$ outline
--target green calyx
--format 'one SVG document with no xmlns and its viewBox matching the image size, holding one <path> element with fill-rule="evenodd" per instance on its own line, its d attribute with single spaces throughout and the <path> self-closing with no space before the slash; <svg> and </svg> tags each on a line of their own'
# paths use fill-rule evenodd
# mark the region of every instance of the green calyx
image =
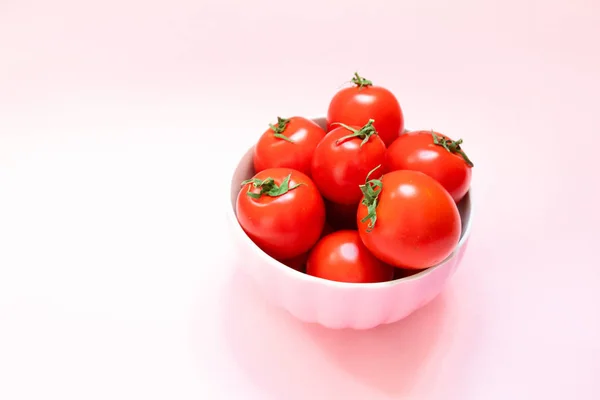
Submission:
<svg viewBox="0 0 600 400">
<path fill-rule="evenodd" d="M 376 211 L 378 203 L 378 198 L 383 186 L 381 178 L 377 179 L 370 179 L 370 177 L 375 171 L 381 167 L 381 165 L 379 165 L 369 172 L 366 178 L 365 184 L 359 186 L 364 197 L 361 203 L 367 207 L 368 214 L 359 222 L 364 223 L 370 221 L 365 232 L 371 232 L 373 229 L 377 220 L 377 215 Z"/>
<path fill-rule="evenodd" d="M 474 165 L 463 150 L 462 150 L 460 146 L 464 141 L 460 138 L 457 142 L 446 138 L 440 137 L 432 131 L 433 143 L 444 148 L 449 152 L 455 154 L 459 154 L 464 160 L 469 167 L 473 167 Z"/>
<path fill-rule="evenodd" d="M 269 124 L 270 128 L 274 131 L 274 136 L 277 138 L 285 140 L 291 143 L 294 143 L 291 139 L 284 135 L 283 134 L 290 120 L 285 118 L 277 117 L 277 125 Z"/>
<path fill-rule="evenodd" d="M 339 145 L 348 140 L 355 137 L 362 139 L 360 146 L 361 147 L 368 142 L 371 136 L 378 134 L 373 125 L 374 121 L 375 120 L 371 119 L 363 127 L 357 130 L 345 124 L 341 123 L 332 123 L 332 125 L 339 125 L 353 133 L 336 140 L 336 145 Z"/>
<path fill-rule="evenodd" d="M 372 81 L 369 80 L 360 76 L 356 71 L 351 81 L 353 83 L 358 86 L 359 89 L 365 87 L 371 86 L 373 85 Z"/>
<path fill-rule="evenodd" d="M 264 195 L 272 197 L 277 197 L 282 195 L 296 188 L 302 184 L 297 184 L 291 187 L 289 186 L 289 182 L 291 178 L 291 173 L 282 181 L 281 185 L 276 184 L 273 178 L 269 177 L 263 180 L 255 178 L 249 179 L 242 182 L 241 185 L 244 186 L 248 184 L 252 184 L 253 186 L 248 188 L 247 195 L 252 198 L 257 199 Z M 256 193 L 251 191 L 252 187 L 260 190 L 260 192 Z"/>
</svg>

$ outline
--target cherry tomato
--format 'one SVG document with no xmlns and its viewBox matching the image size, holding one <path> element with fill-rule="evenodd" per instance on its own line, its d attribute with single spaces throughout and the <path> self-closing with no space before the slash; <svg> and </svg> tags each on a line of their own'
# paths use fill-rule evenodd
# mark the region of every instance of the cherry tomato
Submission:
<svg viewBox="0 0 600 400">
<path fill-rule="evenodd" d="M 439 133 L 431 131 L 416 131 L 401 136 L 393 142 L 386 152 L 386 171 L 403 170 L 411 170 L 423 172 L 438 181 L 450 194 L 456 202 L 460 201 L 469 190 L 472 172 L 471 173 L 472 163 L 461 148 L 462 140 L 454 141 Z"/>
<path fill-rule="evenodd" d="M 394 274 L 394 268 L 383 263 L 370 253 L 361 240 L 357 231 L 349 230 L 341 230 L 328 235 L 319 241 L 311 251 L 307 263 L 307 274 L 334 281 L 356 283 L 371 283 L 387 281 L 392 279 Z"/>
<path fill-rule="evenodd" d="M 312 177 L 323 197 L 335 203 L 344 204 L 358 204 L 362 195 L 359 187 L 364 181 L 369 171 L 385 161 L 385 145 L 379 137 L 373 126 L 373 119 L 359 129 L 344 124 L 328 133 L 315 150 L 312 162 Z"/>
<path fill-rule="evenodd" d="M 318 240 L 323 230 L 325 219 L 325 209 L 323 200 L 312 180 L 306 175 L 298 171 L 287 168 L 272 168 L 260 172 L 251 179 L 244 181 L 237 198 L 236 208 L 237 218 L 242 228 L 247 234 L 261 249 L 274 258 L 281 260 L 290 259 L 308 251 Z"/>
<path fill-rule="evenodd" d="M 386 146 L 390 145 L 404 130 L 404 119 L 400 104 L 392 92 L 385 88 L 378 86 L 374 86 L 372 82 L 356 74 L 352 80 L 355 86 L 345 88 L 337 92 L 330 103 L 327 116 L 327 130 L 329 131 L 335 127 L 334 123 L 338 122 L 353 126 L 364 126 L 370 119 L 374 119 L 375 127 Z"/>
<path fill-rule="evenodd" d="M 288 119 L 278 117 L 278 121 L 276 125 L 271 124 L 269 129 L 262 134 L 254 149 L 253 159 L 255 171 L 259 172 L 268 168 L 282 167 L 295 169 L 305 174 L 310 176 L 311 162 L 314 150 L 326 133 L 321 127 L 311 120 L 301 117 L 292 117 Z"/>
<path fill-rule="evenodd" d="M 361 186 L 364 196 L 357 213 L 358 230 L 363 243 L 377 258 L 393 266 L 408 269 L 423 269 L 433 266 L 448 257 L 457 246 L 461 231 L 461 221 L 458 209 L 450 194 L 434 179 L 423 173 L 416 171 L 403 170 L 386 173 L 379 179 L 371 179 Z"/>
<path fill-rule="evenodd" d="M 305 272 L 307 260 L 308 260 L 309 252 L 306 252 L 298 256 L 291 258 L 292 259 L 281 260 L 281 262 L 289 267 L 294 269 L 300 272 Z M 333 228 L 326 222 L 325 223 L 320 237 L 321 239 L 329 234 L 334 232 Z"/>
</svg>

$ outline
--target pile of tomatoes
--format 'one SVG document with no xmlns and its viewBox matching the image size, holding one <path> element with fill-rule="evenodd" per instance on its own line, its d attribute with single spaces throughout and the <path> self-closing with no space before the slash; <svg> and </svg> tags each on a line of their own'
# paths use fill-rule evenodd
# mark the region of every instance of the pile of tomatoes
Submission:
<svg viewBox="0 0 600 400">
<path fill-rule="evenodd" d="M 289 267 L 323 279 L 355 283 L 381 282 L 399 278 L 430 267 L 446 259 L 457 246 L 461 232 L 461 220 L 457 205 L 470 188 L 472 163 L 461 147 L 462 139 L 456 141 L 433 130 L 409 131 L 404 130 L 404 116 L 398 100 L 390 90 L 377 85 L 355 73 L 351 86 L 336 92 L 329 105 L 326 130 L 304 117 L 279 118 L 260 137 L 254 148 L 253 158 L 255 175 L 242 183 L 236 206 L 237 218 L 244 231 L 263 251 Z"/>
</svg>

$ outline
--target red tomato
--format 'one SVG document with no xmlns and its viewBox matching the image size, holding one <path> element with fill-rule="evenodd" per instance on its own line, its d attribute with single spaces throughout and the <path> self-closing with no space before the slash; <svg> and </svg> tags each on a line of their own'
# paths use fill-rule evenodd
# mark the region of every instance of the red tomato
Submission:
<svg viewBox="0 0 600 400">
<path fill-rule="evenodd" d="M 291 259 L 281 260 L 281 262 L 289 267 L 294 269 L 300 272 L 305 272 L 307 260 L 308 260 L 309 252 L 307 252 L 292 258 Z M 327 236 L 329 234 L 334 232 L 333 228 L 326 222 L 325 222 L 320 238 Z"/>
<path fill-rule="evenodd" d="M 366 125 L 359 129 L 345 125 L 339 127 L 331 131 L 319 144 L 315 150 L 312 162 L 312 176 L 323 197 L 333 202 L 341 204 L 358 204 L 362 195 L 359 186 L 363 183 L 370 170 L 384 162 L 386 149 L 384 144 L 373 127 L 373 122 L 371 119 Z"/>
<path fill-rule="evenodd" d="M 319 238 L 323 229 L 325 220 L 325 209 L 323 199 L 311 179 L 301 172 L 287 168 L 272 168 L 260 172 L 251 179 L 243 182 L 243 186 L 237 198 L 236 209 L 237 218 L 242 228 L 247 234 L 261 249 L 274 258 L 281 260 L 289 259 L 298 256 L 307 251 L 314 245 Z"/>
<path fill-rule="evenodd" d="M 326 133 L 321 127 L 311 120 L 301 117 L 292 117 L 288 119 L 278 117 L 278 123 L 275 125 L 271 124 L 269 129 L 262 134 L 255 147 L 253 159 L 255 171 L 259 172 L 268 168 L 277 168 L 279 167 L 295 169 L 305 174 L 310 176 L 311 162 L 314 150 Z"/>
<path fill-rule="evenodd" d="M 330 103 L 327 116 L 327 127 L 328 131 L 335 127 L 333 123 L 338 122 L 353 126 L 364 126 L 370 119 L 374 119 L 375 127 L 386 146 L 390 145 L 404 130 L 404 119 L 400 104 L 392 92 L 382 87 L 373 85 L 371 81 L 361 77 L 356 72 L 352 81 L 355 86 L 342 89 L 336 93 Z"/>
<path fill-rule="evenodd" d="M 458 209 L 450 194 L 436 180 L 418 171 L 402 170 L 387 173 L 380 179 L 370 179 L 361 188 L 365 194 L 357 213 L 358 228 L 362 241 L 375 256 L 384 262 L 400 268 L 413 269 L 422 269 L 430 267 L 442 261 L 452 253 L 459 241 L 461 230 L 461 221 Z"/>
<path fill-rule="evenodd" d="M 454 141 L 439 133 L 431 131 L 415 131 L 401 136 L 393 142 L 386 152 L 386 171 L 405 170 L 412 170 L 422 172 L 437 180 L 450 194 L 456 202 L 460 201 L 469 190 L 471 179 L 471 169 L 473 165 L 461 148 L 462 140 Z"/>
<path fill-rule="evenodd" d="M 357 283 L 371 283 L 387 281 L 392 279 L 394 274 L 394 268 L 383 263 L 372 255 L 363 244 L 357 231 L 349 230 L 343 230 L 332 233 L 320 240 L 311 251 L 307 264 L 307 274 L 334 281 Z"/>
</svg>

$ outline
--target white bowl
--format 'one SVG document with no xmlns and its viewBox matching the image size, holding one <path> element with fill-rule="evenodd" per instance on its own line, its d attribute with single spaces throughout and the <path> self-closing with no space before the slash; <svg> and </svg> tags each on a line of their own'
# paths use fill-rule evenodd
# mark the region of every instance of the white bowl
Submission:
<svg viewBox="0 0 600 400">
<path fill-rule="evenodd" d="M 237 221 L 235 212 L 237 196 L 241 188 L 241 182 L 254 176 L 252 147 L 241 159 L 234 172 L 231 183 L 231 207 L 228 212 L 234 238 L 237 244 L 239 265 L 253 278 L 267 298 L 276 305 L 285 309 L 302 321 L 320 324 L 330 328 L 342 328 L 367 329 L 401 320 L 433 300 L 441 291 L 458 266 L 466 249 L 471 227 L 471 197 L 469 192 L 458 205 L 462 222 L 461 238 L 455 250 L 446 260 L 430 268 L 408 277 L 388 282 L 363 284 L 336 282 L 314 277 L 297 271 L 275 260 L 262 251 L 245 233 Z M 312 119 L 324 128 L 326 123 L 324 118 Z"/>
</svg>

